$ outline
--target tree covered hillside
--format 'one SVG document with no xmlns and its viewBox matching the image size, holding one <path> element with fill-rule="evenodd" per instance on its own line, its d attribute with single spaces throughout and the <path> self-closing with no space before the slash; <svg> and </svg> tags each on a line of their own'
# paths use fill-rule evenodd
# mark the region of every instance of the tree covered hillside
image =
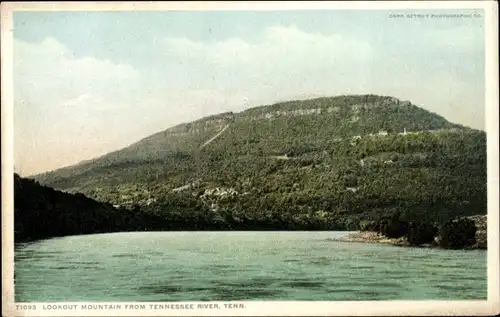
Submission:
<svg viewBox="0 0 500 317">
<path fill-rule="evenodd" d="M 450 123 L 442 117 L 392 97 L 363 95 L 337 97 L 287 102 L 250 109 L 237 114 L 227 113 L 184 124 L 153 135 L 127 148 L 78 165 L 37 176 L 41 183 L 71 192 L 81 192 L 95 199 L 130 208 L 137 208 L 170 220 L 207 223 L 229 228 L 336 229 L 357 229 L 360 221 L 398 212 L 403 217 L 426 217 L 444 220 L 459 215 L 486 214 L 486 133 Z"/>
<path fill-rule="evenodd" d="M 165 226 L 163 219 L 152 215 L 142 213 L 138 210 L 120 210 L 113 208 L 110 204 L 98 202 L 81 194 L 70 194 L 61 192 L 39 184 L 31 179 L 22 178 L 15 174 L 14 179 L 14 236 L 15 242 L 23 242 L 60 236 L 121 231 L 136 231 L 160 229 Z"/>
</svg>

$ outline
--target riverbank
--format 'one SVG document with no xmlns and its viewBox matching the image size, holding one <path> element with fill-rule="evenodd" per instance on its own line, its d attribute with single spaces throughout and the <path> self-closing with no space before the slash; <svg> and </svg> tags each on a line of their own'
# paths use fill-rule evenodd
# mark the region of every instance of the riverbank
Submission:
<svg viewBox="0 0 500 317">
<path fill-rule="evenodd" d="M 386 244 L 402 246 L 409 246 L 409 244 L 404 237 L 395 239 L 388 238 L 376 232 L 366 231 L 361 231 L 359 232 L 352 233 L 340 239 L 341 241 L 346 242 L 356 242 L 367 243 Z"/>
<path fill-rule="evenodd" d="M 350 234 L 345 237 L 339 239 L 340 241 L 347 242 L 371 243 L 376 244 L 386 244 L 398 246 L 415 247 L 441 248 L 436 244 L 410 245 L 404 237 L 395 239 L 386 237 L 376 232 L 356 232 Z M 486 250 L 487 246 L 486 241 L 477 241 L 473 246 L 463 249 L 482 249 Z"/>
<path fill-rule="evenodd" d="M 377 244 L 386 244 L 399 246 L 416 247 L 422 247 L 439 248 L 438 244 L 426 244 L 415 246 L 409 244 L 405 237 L 397 238 L 388 238 L 376 232 L 368 231 L 361 231 L 352 233 L 338 240 L 345 242 L 374 243 Z M 476 243 L 472 246 L 465 249 L 487 249 L 487 215 L 476 215 L 476 216 L 467 217 L 474 221 L 477 229 L 475 239 L 476 237 Z"/>
</svg>

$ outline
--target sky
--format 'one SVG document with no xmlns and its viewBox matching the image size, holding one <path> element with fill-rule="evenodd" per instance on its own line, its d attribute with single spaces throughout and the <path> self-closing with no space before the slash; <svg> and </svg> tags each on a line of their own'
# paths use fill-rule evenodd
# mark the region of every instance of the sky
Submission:
<svg viewBox="0 0 500 317">
<path fill-rule="evenodd" d="M 445 117 L 449 121 L 484 130 L 485 97 L 484 20 L 482 10 L 385 11 L 337 10 L 301 11 L 226 11 L 58 12 L 13 12 L 14 88 L 14 127 L 15 171 L 26 176 L 74 164 L 125 147 L 147 136 L 178 124 L 221 112 L 234 111 L 285 100 L 344 94 L 375 94 L 390 95 L 413 103 Z M 460 13 L 476 13 L 476 18 L 394 18 L 395 13 L 445 14 Z"/>
</svg>

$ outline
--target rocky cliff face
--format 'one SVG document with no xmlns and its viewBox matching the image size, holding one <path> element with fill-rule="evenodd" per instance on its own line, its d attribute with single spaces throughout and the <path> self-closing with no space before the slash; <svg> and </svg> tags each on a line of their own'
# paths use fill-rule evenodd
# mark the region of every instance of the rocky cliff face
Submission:
<svg viewBox="0 0 500 317">
<path fill-rule="evenodd" d="M 156 136 L 162 135 L 167 136 L 175 136 L 190 135 L 203 134 L 207 133 L 209 134 L 221 129 L 228 123 L 234 120 L 235 115 L 231 112 L 221 114 L 207 117 L 189 123 L 185 123 L 177 125 L 164 131 L 149 137 L 143 140 L 147 140 Z"/>
</svg>

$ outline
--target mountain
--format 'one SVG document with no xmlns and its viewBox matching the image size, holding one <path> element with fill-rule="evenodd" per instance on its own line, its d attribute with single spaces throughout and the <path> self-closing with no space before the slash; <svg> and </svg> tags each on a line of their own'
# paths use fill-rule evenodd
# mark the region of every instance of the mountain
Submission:
<svg viewBox="0 0 500 317">
<path fill-rule="evenodd" d="M 131 208 L 137 208 L 164 218 L 216 222 L 234 228 L 281 228 L 288 229 L 341 228 L 356 229 L 360 221 L 399 211 L 405 217 L 432 217 L 443 220 L 453 216 L 486 214 L 486 133 L 451 123 L 440 116 L 393 97 L 372 95 L 350 95 L 283 102 L 249 109 L 239 113 L 225 113 L 182 124 L 150 136 L 128 147 L 76 165 L 35 176 L 39 183 L 69 192 L 81 192 L 97 200 Z"/>
</svg>

